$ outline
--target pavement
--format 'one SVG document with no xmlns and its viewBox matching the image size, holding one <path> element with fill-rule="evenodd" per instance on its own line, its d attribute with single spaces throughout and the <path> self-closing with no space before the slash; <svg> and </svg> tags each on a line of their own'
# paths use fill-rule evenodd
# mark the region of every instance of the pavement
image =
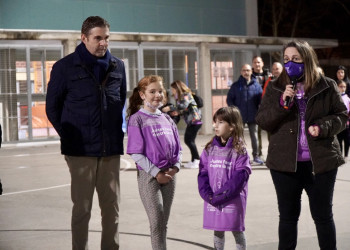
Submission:
<svg viewBox="0 0 350 250">
<path fill-rule="evenodd" d="M 3 184 L 4 192 L 0 199 L 0 250 L 64 250 L 71 249 L 70 217 L 72 204 L 70 198 L 70 177 L 68 168 L 61 154 L 58 141 L 32 142 L 13 144 L 4 144 L 0 151 L 0 177 Z M 197 178 L 198 169 L 182 169 L 178 174 L 176 192 L 168 225 L 168 250 L 188 250 L 213 249 L 213 231 L 202 229 L 203 203 L 197 191 Z M 246 218 L 246 230 L 247 250 L 266 250 L 277 249 L 278 243 L 278 214 L 276 197 L 272 181 L 269 172 L 265 166 L 254 166 L 249 182 L 249 189 Z M 151 250 L 149 231 L 149 223 L 138 193 L 135 166 L 132 160 L 128 155 L 122 155 L 121 184 L 120 231 L 120 250 Z M 350 201 L 349 197 L 350 183 L 350 162 L 339 168 L 334 195 L 334 216 L 337 229 L 338 250 L 350 249 Z M 304 192 L 302 199 L 302 210 L 299 222 L 298 250 L 319 250 L 315 227 L 309 211 L 308 199 Z M 100 249 L 101 232 L 100 217 L 100 211 L 95 193 L 89 230 L 89 250 Z M 207 135 L 198 135 L 196 142 L 200 152 L 211 137 Z M 235 249 L 235 243 L 232 234 L 226 233 L 226 249 Z M 184 150 L 183 158 L 184 164 L 190 160 L 190 153 L 181 136 L 182 143 Z M 268 142 L 263 132 L 263 152 L 266 157 Z M 248 152 L 251 152 L 249 136 L 245 130 Z"/>
</svg>

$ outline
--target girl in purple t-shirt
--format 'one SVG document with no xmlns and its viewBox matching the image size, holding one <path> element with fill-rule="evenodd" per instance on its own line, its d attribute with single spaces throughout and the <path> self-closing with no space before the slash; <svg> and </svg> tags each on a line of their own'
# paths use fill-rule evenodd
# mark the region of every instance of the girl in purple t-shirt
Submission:
<svg viewBox="0 0 350 250">
<path fill-rule="evenodd" d="M 245 226 L 244 222 L 245 216 L 247 196 L 247 184 L 249 176 L 251 173 L 251 168 L 243 137 L 243 122 L 239 110 L 235 107 L 223 107 L 216 111 L 213 118 L 215 130 L 215 136 L 205 147 L 200 158 L 198 181 L 199 192 L 204 201 L 203 228 L 214 230 L 214 249 L 224 249 L 225 237 L 225 231 L 231 231 L 235 238 L 237 249 L 246 249 L 246 243 L 244 234 Z"/>
<path fill-rule="evenodd" d="M 337 133 L 337 138 L 339 142 L 340 146 L 342 152 L 344 152 L 344 159 L 347 163 L 348 159 L 349 145 L 350 145 L 349 138 L 350 129 L 349 128 L 349 119 L 347 122 L 346 128 L 338 134 Z M 350 107 L 350 99 L 348 95 L 346 93 L 348 92 L 346 88 L 347 88 L 346 82 L 342 80 L 339 80 L 337 84 L 338 86 L 338 88 L 341 94 L 342 99 L 344 103 L 347 108 L 347 112 L 349 115 Z"/>
<path fill-rule="evenodd" d="M 152 249 L 162 250 L 166 249 L 166 240 L 167 224 L 174 195 L 175 189 L 175 175 L 180 170 L 182 153 L 178 131 L 176 125 L 168 115 L 161 112 L 158 108 L 162 105 L 163 93 L 162 78 L 158 76 L 152 75 L 141 79 L 138 84 L 129 100 L 128 117 L 128 138 L 127 153 L 131 155 L 137 166 L 138 172 L 137 178 L 140 196 L 148 217 L 150 224 Z"/>
</svg>

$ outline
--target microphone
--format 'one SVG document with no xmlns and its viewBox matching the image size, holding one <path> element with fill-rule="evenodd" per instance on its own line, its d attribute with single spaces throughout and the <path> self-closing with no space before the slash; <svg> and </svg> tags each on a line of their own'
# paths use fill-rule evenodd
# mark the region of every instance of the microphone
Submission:
<svg viewBox="0 0 350 250">
<path fill-rule="evenodd" d="M 284 106 L 283 104 L 284 109 L 289 109 L 290 105 L 290 104 L 292 101 L 294 99 L 289 96 L 286 96 L 286 98 L 284 102 Z M 290 78 L 292 86 L 293 91 L 295 90 L 298 80 L 299 80 L 298 77 L 294 76 L 290 76 Z"/>
</svg>

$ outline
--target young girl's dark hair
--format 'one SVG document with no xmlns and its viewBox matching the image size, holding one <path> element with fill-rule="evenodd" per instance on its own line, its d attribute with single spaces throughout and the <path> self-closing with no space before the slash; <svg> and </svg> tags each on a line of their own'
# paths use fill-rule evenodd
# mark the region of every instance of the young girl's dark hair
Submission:
<svg viewBox="0 0 350 250">
<path fill-rule="evenodd" d="M 127 110 L 127 117 L 129 117 L 138 111 L 143 103 L 143 101 L 139 93 L 141 92 L 145 93 L 146 87 L 152 83 L 159 82 L 163 83 L 163 79 L 161 76 L 155 75 L 150 75 L 142 78 L 138 83 L 137 87 L 134 88 L 132 94 L 129 99 L 129 106 Z"/>
<path fill-rule="evenodd" d="M 245 154 L 246 150 L 244 138 L 244 127 L 242 118 L 240 112 L 238 108 L 234 106 L 230 106 L 232 107 L 223 107 L 217 110 L 214 115 L 213 118 L 214 123 L 218 120 L 224 121 L 234 128 L 231 135 L 232 139 L 232 145 L 234 149 L 236 149 L 239 154 Z M 205 149 L 208 149 L 211 145 L 215 136 L 211 139 L 211 141 L 206 144 Z"/>
</svg>

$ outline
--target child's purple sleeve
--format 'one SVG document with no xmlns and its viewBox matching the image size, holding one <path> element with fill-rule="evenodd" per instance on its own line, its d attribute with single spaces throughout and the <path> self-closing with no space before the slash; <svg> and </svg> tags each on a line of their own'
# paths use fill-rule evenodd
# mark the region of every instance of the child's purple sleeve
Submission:
<svg viewBox="0 0 350 250">
<path fill-rule="evenodd" d="M 210 186 L 209 178 L 208 174 L 207 161 L 207 157 L 206 152 L 204 149 L 203 151 L 200 158 L 199 168 L 198 181 L 198 185 L 199 193 L 203 200 L 204 200 L 209 203 L 211 203 L 211 198 L 213 194 L 213 192 Z"/>
<path fill-rule="evenodd" d="M 221 205 L 233 199 L 240 194 L 240 193 L 244 188 L 247 184 L 249 177 L 250 172 L 251 174 L 251 167 L 249 162 L 249 158 L 248 154 L 238 156 L 235 167 L 235 171 L 233 171 L 229 180 L 219 189 L 214 193 L 211 202 L 212 205 L 215 206 Z"/>
<path fill-rule="evenodd" d="M 133 120 L 131 116 L 128 125 L 128 130 L 127 128 L 128 134 L 128 139 L 127 150 L 127 154 L 144 154 L 144 138 L 140 126 L 138 126 L 134 118 Z"/>
</svg>

